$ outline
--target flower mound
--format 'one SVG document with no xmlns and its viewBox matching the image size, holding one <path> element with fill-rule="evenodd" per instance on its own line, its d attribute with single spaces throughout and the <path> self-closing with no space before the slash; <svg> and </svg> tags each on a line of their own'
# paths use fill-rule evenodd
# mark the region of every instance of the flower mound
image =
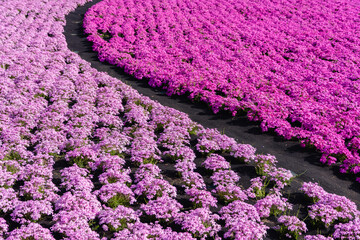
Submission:
<svg viewBox="0 0 360 240">
<path fill-rule="evenodd" d="M 262 130 L 273 129 L 287 139 L 298 138 L 305 144 L 311 144 L 324 153 L 321 162 L 332 164 L 337 161 L 342 161 L 342 172 L 360 173 L 360 157 L 357 151 L 360 144 L 360 125 L 359 90 L 357 81 L 360 77 L 359 65 L 360 61 L 360 41 L 357 37 L 360 27 L 358 16 L 360 5 L 350 0 L 331 0 L 324 3 L 318 0 L 295 1 L 291 0 L 281 1 L 266 0 L 261 2 L 250 0 L 207 0 L 195 1 L 187 0 L 175 1 L 153 0 L 105 0 L 93 6 L 86 14 L 84 24 L 89 40 L 93 42 L 93 49 L 99 53 L 99 59 L 124 68 L 126 72 L 139 79 L 146 78 L 151 86 L 165 88 L 169 94 L 188 94 L 190 98 L 207 102 L 215 113 L 222 109 L 229 110 L 234 116 L 239 111 L 246 111 L 250 119 L 261 121 Z"/>
</svg>

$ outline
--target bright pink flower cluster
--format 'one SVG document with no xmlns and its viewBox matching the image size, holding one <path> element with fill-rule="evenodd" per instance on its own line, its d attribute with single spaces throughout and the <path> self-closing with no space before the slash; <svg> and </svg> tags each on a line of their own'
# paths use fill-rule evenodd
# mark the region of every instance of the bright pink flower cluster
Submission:
<svg viewBox="0 0 360 240">
<path fill-rule="evenodd" d="M 223 220 L 225 220 L 225 226 L 228 230 L 224 235 L 225 238 L 243 239 L 249 240 L 254 239 L 262 239 L 266 234 L 268 227 L 262 223 L 258 212 L 255 207 L 251 205 L 241 201 L 237 200 L 222 208 L 219 212 Z"/>
<path fill-rule="evenodd" d="M 292 210 L 292 206 L 291 204 L 287 202 L 287 199 L 276 193 L 272 193 L 263 198 L 259 200 L 258 200 L 254 206 L 258 212 L 259 216 L 262 217 L 268 217 L 272 215 L 276 216 L 288 210 Z"/>
<path fill-rule="evenodd" d="M 312 198 L 314 203 L 309 206 L 309 217 L 316 223 L 320 223 L 324 225 L 328 228 L 333 225 L 336 221 L 347 222 L 357 219 L 360 215 L 360 214 L 355 203 L 345 197 L 334 194 L 327 193 L 322 187 L 315 183 L 303 183 L 301 189 L 308 197 Z"/>
<path fill-rule="evenodd" d="M 331 237 L 326 237 L 320 234 L 316 234 L 318 235 L 308 235 L 303 238 L 306 240 L 335 240 Z"/>
<path fill-rule="evenodd" d="M 278 222 L 280 223 L 280 233 L 284 234 L 287 237 L 291 239 L 292 238 L 296 239 L 301 235 L 306 232 L 307 232 L 307 228 L 305 223 L 295 216 L 291 216 L 283 215 L 278 218 Z"/>
<path fill-rule="evenodd" d="M 340 223 L 334 226 L 335 230 L 333 237 L 336 239 L 356 239 L 360 238 L 360 218 L 358 217 L 354 219 L 354 220 L 347 223 Z"/>
</svg>

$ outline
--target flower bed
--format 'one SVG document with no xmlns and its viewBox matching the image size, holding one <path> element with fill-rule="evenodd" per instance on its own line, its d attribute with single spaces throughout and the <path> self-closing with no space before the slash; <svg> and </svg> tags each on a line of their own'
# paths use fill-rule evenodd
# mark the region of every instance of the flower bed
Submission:
<svg viewBox="0 0 360 240">
<path fill-rule="evenodd" d="M 207 129 L 189 119 L 187 115 L 178 111 L 161 105 L 143 96 L 120 81 L 93 69 L 77 55 L 68 50 L 63 34 L 64 15 L 86 1 L 51 0 L 39 2 L 31 0 L 15 0 L 1 5 L 0 19 L 3 24 L 0 34 L 0 149 L 0 239 L 69 239 L 100 240 L 109 239 L 222 239 L 262 239 L 278 220 L 283 226 L 278 236 L 296 236 L 325 229 L 327 238 L 359 237 L 359 231 L 351 226 L 358 224 L 359 213 L 354 203 L 344 197 L 327 193 L 319 186 L 312 183 L 303 184 L 302 191 L 314 202 L 304 203 L 302 208 L 311 216 L 308 220 L 286 217 L 296 213 L 290 209 L 295 208 L 288 198 L 287 188 L 293 177 L 290 171 L 276 167 L 276 157 L 268 155 L 257 155 L 255 149 L 249 145 L 241 144 L 213 129 Z M 248 188 L 236 169 L 249 166 L 254 172 Z M 320 215 L 318 211 L 324 203 L 329 203 L 326 216 Z M 309 227 L 297 227 L 304 220 Z"/>
<path fill-rule="evenodd" d="M 146 78 L 151 86 L 165 88 L 168 94 L 187 94 L 191 99 L 204 101 L 209 104 L 215 113 L 222 109 L 230 111 L 234 116 L 239 112 L 245 112 L 250 120 L 261 121 L 261 128 L 265 131 L 272 129 L 277 133 L 287 139 L 299 139 L 303 145 L 314 146 L 323 153 L 320 161 L 330 165 L 336 163 L 341 164 L 341 172 L 349 172 L 358 175 L 360 168 L 359 144 L 360 140 L 360 111 L 359 100 L 360 60 L 359 37 L 360 25 L 358 15 L 360 5 L 350 0 L 331 0 L 324 3 L 318 0 L 294 1 L 276 1 L 268 0 L 260 2 L 251 0 L 242 1 L 232 0 L 190 1 L 105 0 L 90 8 L 85 16 L 84 22 L 85 32 L 89 34 L 88 39 L 93 42 L 93 49 L 98 52 L 99 59 L 124 68 L 126 72 L 139 79 Z"/>
</svg>

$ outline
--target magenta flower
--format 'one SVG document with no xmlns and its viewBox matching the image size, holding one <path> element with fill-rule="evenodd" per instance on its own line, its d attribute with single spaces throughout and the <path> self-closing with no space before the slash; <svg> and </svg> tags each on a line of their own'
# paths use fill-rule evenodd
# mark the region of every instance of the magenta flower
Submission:
<svg viewBox="0 0 360 240">
<path fill-rule="evenodd" d="M 4 235 L 8 233 L 8 225 L 5 219 L 1 218 L 0 219 L 0 238 L 4 236 Z"/>
<path fill-rule="evenodd" d="M 183 230 L 190 232 L 195 237 L 204 237 L 206 236 L 213 237 L 217 236 L 217 232 L 220 231 L 221 227 L 216 221 L 220 218 L 217 214 L 213 214 L 209 209 L 205 208 L 196 208 L 196 209 L 181 213 L 176 216 L 175 221 L 176 223 L 181 225 Z"/>
<path fill-rule="evenodd" d="M 182 205 L 176 201 L 176 200 L 165 195 L 154 200 L 150 200 L 145 204 L 143 204 L 139 207 L 148 215 L 156 216 L 154 217 L 157 219 L 162 220 L 167 221 L 165 222 L 171 221 L 176 217 L 182 207 Z"/>
<path fill-rule="evenodd" d="M 35 200 L 44 200 L 52 202 L 54 202 L 60 197 L 55 193 L 59 191 L 59 190 L 52 181 L 47 180 L 42 177 L 33 177 L 29 180 L 24 182 L 24 184 L 20 189 L 20 195 Z"/>
<path fill-rule="evenodd" d="M 321 187 L 316 183 L 308 182 L 307 183 L 303 183 L 301 188 L 300 188 L 306 195 L 314 200 L 314 202 L 317 202 L 319 200 L 324 198 L 328 193 Z"/>
<path fill-rule="evenodd" d="M 220 155 L 216 154 L 210 154 L 210 156 L 206 158 L 206 159 L 202 164 L 205 168 L 213 171 L 222 170 L 229 170 L 230 168 L 230 164 L 229 162 L 225 160 L 225 158 Z"/>
<path fill-rule="evenodd" d="M 149 177 L 143 179 L 135 185 L 130 186 L 132 187 L 134 193 L 139 196 L 143 196 L 150 200 L 158 198 L 163 196 L 176 197 L 176 188 L 173 186 L 167 181 L 163 179 L 159 179 L 151 177 Z"/>
<path fill-rule="evenodd" d="M 42 216 L 48 215 L 52 215 L 53 213 L 53 209 L 52 205 L 49 201 L 43 200 L 30 200 L 23 202 L 19 202 L 19 204 L 15 207 L 13 211 L 10 215 L 11 215 L 12 220 L 22 224 L 27 223 L 28 223 L 40 220 Z"/>
<path fill-rule="evenodd" d="M 55 223 L 51 228 L 52 231 L 61 233 L 65 235 L 67 239 L 84 239 L 82 238 L 90 239 L 94 239 L 98 240 L 99 238 L 98 234 L 91 229 L 89 225 L 89 221 L 87 217 L 80 214 L 76 211 L 71 210 L 69 211 L 64 210 L 54 215 L 53 219 Z"/>
<path fill-rule="evenodd" d="M 191 198 L 189 200 L 193 203 L 195 207 L 206 208 L 213 207 L 217 207 L 217 200 L 216 198 L 212 196 L 210 192 L 205 190 L 199 189 L 195 187 L 191 188 L 185 189 L 185 193 Z"/>
<path fill-rule="evenodd" d="M 333 234 L 334 239 L 356 239 L 360 237 L 360 220 L 359 216 L 353 220 L 347 223 L 340 223 L 334 226 L 335 230 L 335 231 Z"/>
<path fill-rule="evenodd" d="M 0 188 L 0 208 L 2 212 L 6 213 L 14 209 L 20 202 L 14 189 L 10 188 L 6 189 L 7 188 Z"/>
<path fill-rule="evenodd" d="M 279 230 L 282 235 L 289 236 L 289 238 L 299 239 L 298 238 L 299 236 L 308 231 L 307 230 L 306 224 L 295 216 L 291 216 L 283 215 L 278 218 L 278 222 L 280 223 L 280 228 Z"/>
<path fill-rule="evenodd" d="M 282 197 L 278 194 L 274 193 L 268 195 L 264 198 L 257 201 L 255 205 L 254 205 L 258 212 L 260 217 L 265 218 L 270 216 L 271 215 L 277 216 L 281 213 L 292 209 L 292 204 L 288 203 L 286 198 Z"/>
<path fill-rule="evenodd" d="M 308 235 L 304 236 L 304 239 L 307 240 L 335 240 L 331 237 L 327 237 L 320 234 L 316 234 L 318 235 Z"/>
<path fill-rule="evenodd" d="M 136 212 L 132 209 L 121 205 L 114 209 L 110 208 L 107 208 L 100 211 L 97 216 L 99 219 L 99 224 L 103 226 L 101 227 L 105 230 L 118 231 L 127 228 L 127 224 L 130 223 L 138 222 L 140 221 L 139 217 L 141 214 L 141 212 Z"/>
<path fill-rule="evenodd" d="M 136 201 L 134 193 L 128 186 L 123 183 L 119 182 L 114 182 L 116 183 L 110 183 L 101 187 L 99 190 L 95 191 L 94 192 L 95 195 L 99 196 L 100 199 L 110 207 L 115 208 L 120 205 L 127 205 L 132 204 Z"/>
<path fill-rule="evenodd" d="M 352 220 L 359 215 L 359 211 L 357 209 L 356 204 L 345 197 L 327 193 L 327 194 L 323 196 L 320 200 L 309 207 L 309 217 L 315 221 L 315 222 L 319 222 L 323 223 L 327 227 L 333 224 L 337 220 L 344 221 L 346 222 Z"/>
<path fill-rule="evenodd" d="M 227 230 L 224 235 L 225 238 L 244 239 L 248 240 L 257 239 L 262 239 L 266 234 L 268 227 L 262 223 L 259 215 L 256 208 L 249 204 L 239 200 L 233 202 L 226 206 L 222 207 L 219 213 L 221 215 L 221 219 L 225 220 L 225 226 Z"/>
<path fill-rule="evenodd" d="M 78 191 L 73 193 L 69 192 L 64 193 L 56 202 L 55 205 L 55 210 L 70 211 L 76 212 L 78 214 L 88 219 L 94 219 L 96 215 L 101 209 L 101 205 L 99 201 L 97 200 L 96 196 L 90 193 L 91 192 L 82 191 Z"/>
<path fill-rule="evenodd" d="M 23 225 L 18 229 L 16 229 L 10 232 L 9 237 L 5 239 L 13 240 L 30 239 L 36 239 L 51 240 L 55 240 L 55 239 L 51 234 L 50 230 L 48 229 L 43 228 L 40 224 L 34 223 L 30 223 L 27 225 Z"/>
</svg>

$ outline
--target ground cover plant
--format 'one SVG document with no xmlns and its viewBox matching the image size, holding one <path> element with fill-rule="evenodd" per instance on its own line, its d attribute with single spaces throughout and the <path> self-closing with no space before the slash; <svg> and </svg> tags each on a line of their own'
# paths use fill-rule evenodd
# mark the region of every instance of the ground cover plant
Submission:
<svg viewBox="0 0 360 240">
<path fill-rule="evenodd" d="M 226 0 L 197 1 L 185 0 L 174 1 L 152 0 L 105 0 L 93 6 L 85 15 L 84 26 L 89 40 L 93 42 L 93 49 L 98 52 L 99 59 L 124 68 L 126 72 L 140 79 L 146 78 L 151 86 L 165 88 L 168 94 L 186 94 L 192 99 L 207 102 L 215 113 L 222 109 L 230 111 L 233 115 L 246 113 L 250 120 L 259 121 L 264 131 L 271 130 L 287 139 L 299 139 L 304 146 L 312 146 L 324 153 L 319 161 L 330 165 L 339 164 L 343 173 L 352 173 L 359 177 L 360 167 L 359 147 L 360 125 L 359 99 L 360 61 L 360 38 L 359 1 L 341 0 L 320 1 L 316 0 L 297 1 L 291 0 L 284 1 Z"/>
<path fill-rule="evenodd" d="M 347 198 L 329 193 L 315 183 L 303 183 L 301 189 L 288 193 L 288 186 L 295 176 L 289 171 L 276 166 L 275 156 L 258 154 L 252 146 L 239 143 L 214 129 L 208 129 L 190 120 L 186 114 L 164 106 L 140 94 L 120 81 L 104 73 L 98 72 L 76 54 L 68 50 L 62 33 L 66 14 L 87 1 L 47 0 L 42 1 L 24 0 L 0 1 L 0 20 L 3 24 L 0 30 L 0 189 L 0 239 L 18 240 L 77 239 L 83 240 L 109 239 L 262 239 L 269 234 L 276 235 L 275 239 L 281 238 L 330 239 L 359 238 L 359 213 L 355 204 Z M 295 201 L 294 195 L 302 195 L 301 205 Z"/>
</svg>

